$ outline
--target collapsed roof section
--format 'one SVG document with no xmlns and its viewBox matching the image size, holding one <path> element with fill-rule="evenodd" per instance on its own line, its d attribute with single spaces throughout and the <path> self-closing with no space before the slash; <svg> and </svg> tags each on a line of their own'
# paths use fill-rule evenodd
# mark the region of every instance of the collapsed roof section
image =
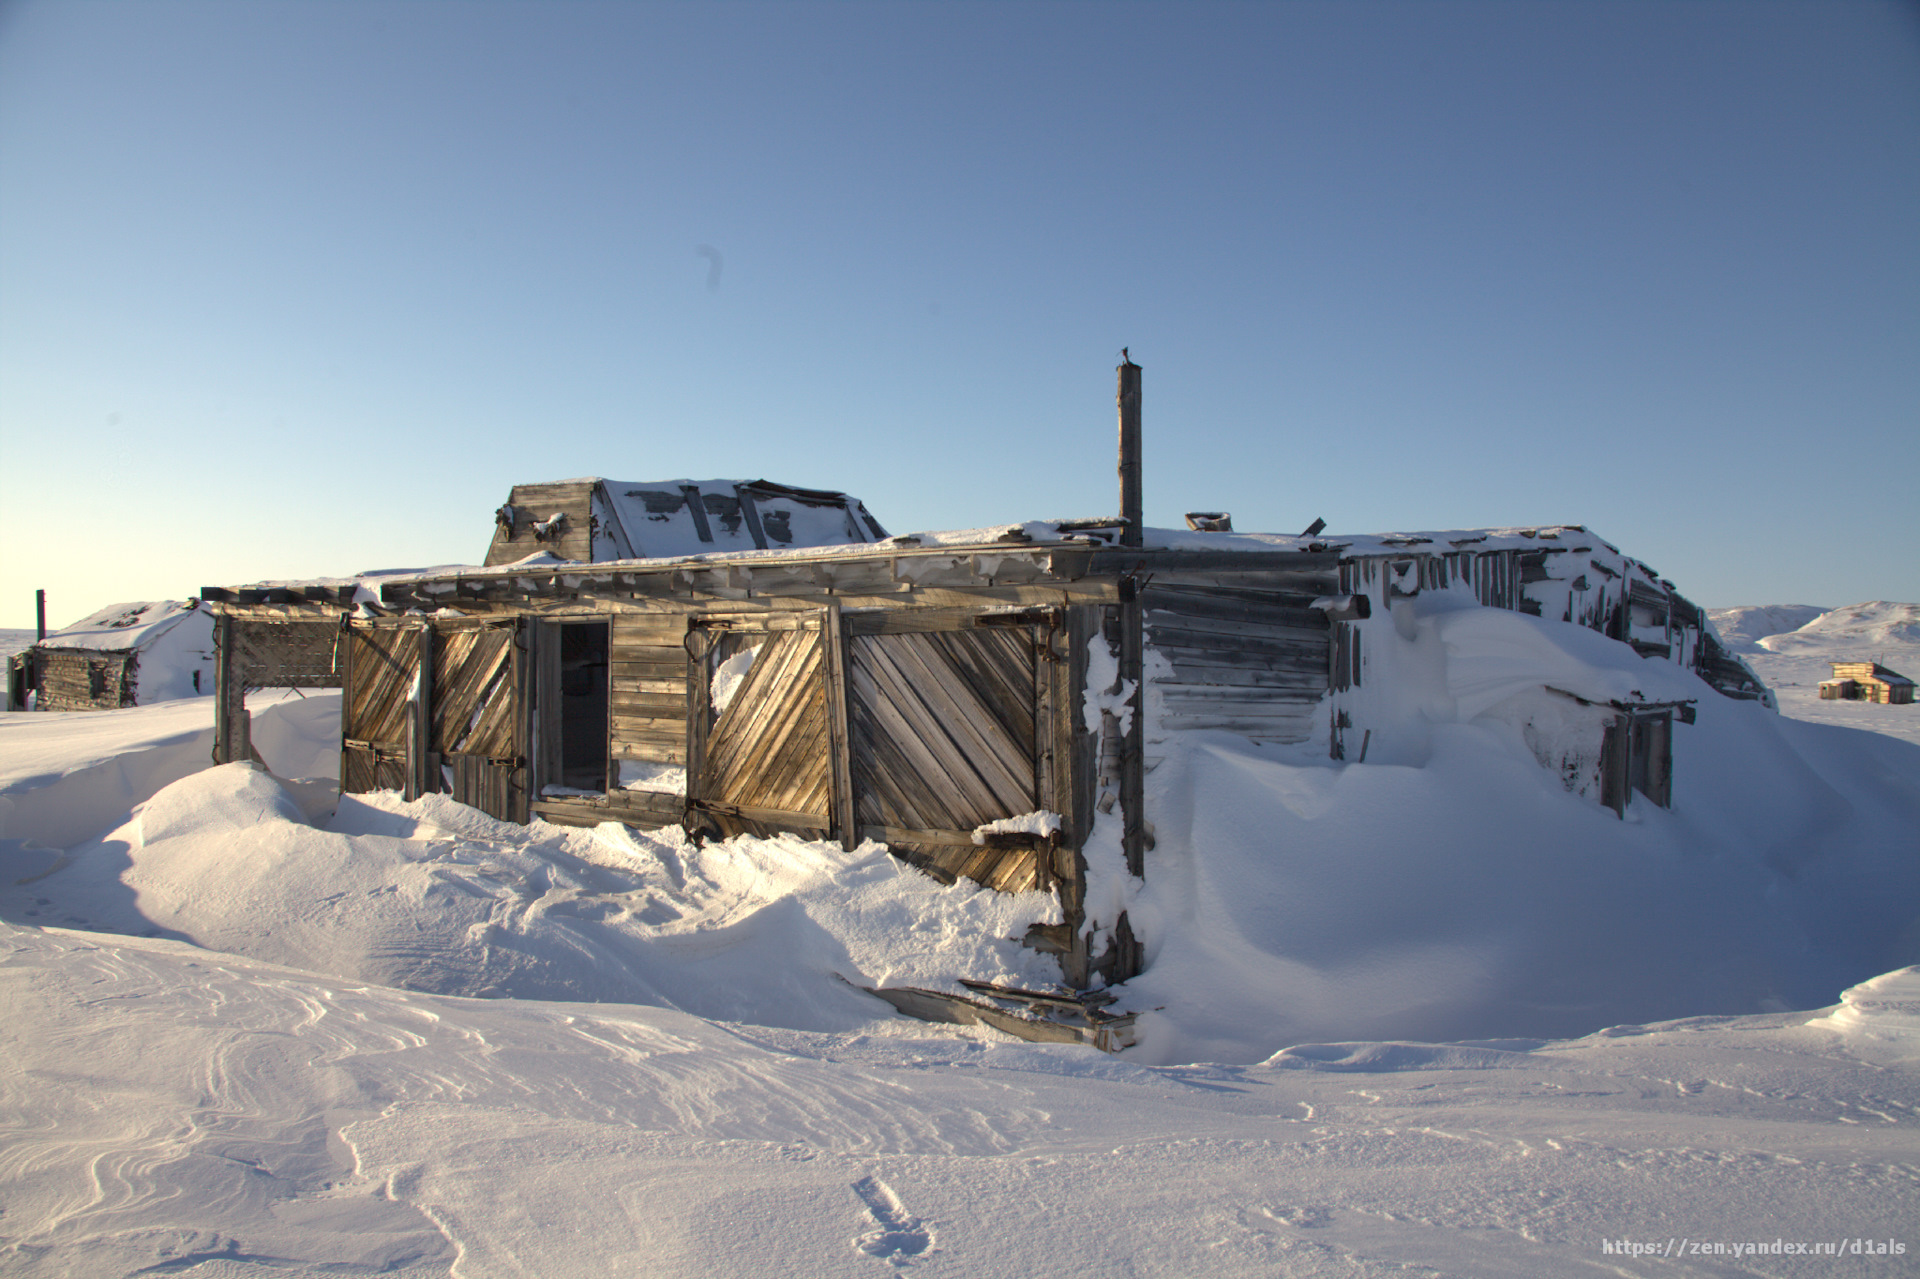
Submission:
<svg viewBox="0 0 1920 1279">
<path fill-rule="evenodd" d="M 623 482 L 593 477 L 548 483 L 515 485 L 507 502 L 495 511 L 495 533 L 485 561 L 487 566 L 509 564 L 543 552 L 562 560 L 593 563 L 804 547 L 840 546 L 879 541 L 888 535 L 859 500 L 841 492 L 800 488 L 759 480 Z"/>
</svg>

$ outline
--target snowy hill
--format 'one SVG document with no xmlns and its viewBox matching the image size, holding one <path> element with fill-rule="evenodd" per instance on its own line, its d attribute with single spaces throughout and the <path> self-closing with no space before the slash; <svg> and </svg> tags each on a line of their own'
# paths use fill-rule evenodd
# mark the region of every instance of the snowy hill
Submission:
<svg viewBox="0 0 1920 1279">
<path fill-rule="evenodd" d="M 1770 605 L 1707 610 L 1708 616 L 1722 640 L 1732 650 L 1742 653 L 1752 651 L 1763 638 L 1794 630 L 1823 615 L 1827 610 L 1811 605 Z"/>
<path fill-rule="evenodd" d="M 1788 632 L 1768 635 L 1758 641 L 1761 647 L 1777 653 L 1836 655 L 1836 660 L 1845 660 L 1843 655 L 1899 649 L 1920 651 L 1920 604 L 1875 601 L 1831 610 Z"/>
</svg>

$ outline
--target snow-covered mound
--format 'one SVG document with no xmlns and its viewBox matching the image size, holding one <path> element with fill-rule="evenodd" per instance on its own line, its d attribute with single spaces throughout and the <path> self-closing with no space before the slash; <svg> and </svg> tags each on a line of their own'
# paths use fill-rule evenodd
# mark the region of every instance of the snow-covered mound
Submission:
<svg viewBox="0 0 1920 1279">
<path fill-rule="evenodd" d="M 1441 1040 L 1580 1035 L 1610 1024 L 1824 1006 L 1847 984 L 1920 959 L 1920 747 L 1870 734 L 1806 725 L 1708 693 L 1693 725 L 1675 726 L 1675 808 L 1636 802 L 1626 821 L 1557 785 L 1515 728 L 1490 715 L 1432 728 L 1424 761 L 1349 766 L 1251 746 L 1226 734 L 1183 734 L 1149 782 L 1158 827 L 1147 880 L 1128 905 L 1147 942 L 1149 969 L 1126 987 L 1125 1007 L 1143 1009 L 1137 1055 L 1148 1060 L 1256 1061 L 1293 1042 L 1410 1038 Z"/>
<path fill-rule="evenodd" d="M 1758 641 L 1761 647 L 1776 653 L 1804 655 L 1831 654 L 1835 660 L 1873 660 L 1872 654 L 1894 647 L 1920 649 L 1920 604 L 1874 601 L 1832 610 L 1787 633 L 1770 635 Z"/>
<path fill-rule="evenodd" d="M 0 898 L 0 913 L 23 922 L 183 938 L 199 946 L 344 978 L 443 994 L 649 1004 L 764 1025 L 843 1029 L 870 1020 L 882 1007 L 841 981 L 942 985 L 962 974 L 1029 986 L 1059 980 L 1057 963 L 1014 942 L 1031 924 L 1059 918 L 1051 897 L 944 888 L 871 845 L 849 854 L 829 843 L 745 838 L 695 848 L 675 831 L 644 835 L 612 822 L 592 830 L 502 823 L 437 795 L 409 805 L 390 795 L 342 797 L 331 818 L 310 826 L 294 796 L 275 777 L 248 764 L 206 769 L 162 790 L 108 836 L 71 849 L 50 874 L 23 851 L 14 860 L 34 881 Z"/>
<path fill-rule="evenodd" d="M 213 740 L 213 700 L 199 697 L 133 708 L 78 712 L 37 712 L 0 716 L 0 841 L 17 840 L 61 850 L 120 824 L 134 807 L 171 783 L 210 766 Z M 265 690 L 248 695 L 254 747 L 280 776 L 296 779 L 338 777 L 340 693 L 333 690 L 313 691 L 302 697 L 288 690 Z"/>
<path fill-rule="evenodd" d="M 1707 610 L 1708 617 L 1722 641 L 1733 651 L 1744 653 L 1753 649 L 1761 639 L 1795 630 L 1823 615 L 1827 610 L 1812 605 L 1766 605 Z"/>
<path fill-rule="evenodd" d="M 1881 1060 L 1894 1059 L 1920 1062 L 1920 967 L 1911 967 L 1884 974 L 1845 990 L 1840 1005 L 1829 1014 L 1807 1024 L 1840 1033 L 1863 1055 Z"/>
</svg>

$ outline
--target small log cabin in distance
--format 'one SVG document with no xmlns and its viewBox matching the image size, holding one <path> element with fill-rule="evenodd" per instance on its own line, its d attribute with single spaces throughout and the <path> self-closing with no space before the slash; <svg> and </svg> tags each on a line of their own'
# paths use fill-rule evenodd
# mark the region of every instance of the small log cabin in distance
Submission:
<svg viewBox="0 0 1920 1279">
<path fill-rule="evenodd" d="M 114 604 L 45 637 L 8 663 L 8 709 L 26 709 L 29 693 L 33 708 L 44 711 L 108 710 L 203 694 L 214 691 L 213 620 L 198 599 Z"/>
<path fill-rule="evenodd" d="M 1854 700 L 1884 704 L 1912 704 L 1914 700 L 1914 682 L 1905 676 L 1875 662 L 1832 662 L 1833 677 L 1820 683 L 1818 691 L 1821 698 L 1827 700 Z"/>
<path fill-rule="evenodd" d="M 1320 744 L 1336 759 L 1365 760 L 1375 641 L 1399 602 L 1425 591 L 1463 592 L 1481 604 L 1574 623 L 1700 675 L 1729 697 L 1767 698 L 1759 679 L 1718 643 L 1702 612 L 1651 571 L 1579 526 L 1358 537 L 1142 529 L 1138 496 L 1139 366 L 1120 367 L 1122 515 L 890 538 L 854 498 L 758 482 L 625 484 L 597 479 L 517 487 L 498 513 L 485 566 L 203 591 L 219 622 L 219 757 L 249 756 L 244 689 L 282 684 L 343 686 L 341 789 L 441 792 L 506 820 L 673 826 L 714 835 L 785 832 L 846 842 L 876 839 L 930 875 L 1008 890 L 1058 891 L 1065 923 L 1033 930 L 1028 943 L 1058 954 L 1068 985 L 1081 992 L 1127 979 L 1142 961 L 1127 919 L 1087 919 L 1088 843 L 1098 827 L 1116 836 L 1132 874 L 1153 874 L 1143 783 L 1156 739 L 1183 729 L 1224 729 L 1264 743 Z M 1586 700 L 1567 692 L 1592 718 L 1594 740 L 1578 760 L 1541 757 L 1575 788 L 1622 812 L 1634 791 L 1664 805 L 1671 794 L 1670 732 L 1683 701 Z M 1126 1042 L 1092 996 L 986 990 L 972 1003 L 931 992 L 877 991 L 917 1015 L 990 1022 L 1024 1034 Z"/>
</svg>

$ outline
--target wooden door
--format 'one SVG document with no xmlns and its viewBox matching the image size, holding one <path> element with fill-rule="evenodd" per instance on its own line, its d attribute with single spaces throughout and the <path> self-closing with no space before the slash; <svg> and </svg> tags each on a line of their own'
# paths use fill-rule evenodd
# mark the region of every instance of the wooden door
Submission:
<svg viewBox="0 0 1920 1279">
<path fill-rule="evenodd" d="M 525 746 L 524 657 L 520 626 L 514 621 L 447 620 L 434 623 L 431 744 L 441 774 L 434 780 L 455 799 L 501 819 L 520 822 L 528 820 L 528 771 Z"/>
<path fill-rule="evenodd" d="M 690 681 L 693 698 L 689 807 L 727 833 L 790 830 L 823 834 L 832 828 L 832 743 L 823 618 L 812 616 L 739 622 L 729 619 L 696 619 L 688 635 L 695 668 Z M 731 664 L 736 670 L 748 653 L 746 669 L 720 710 L 714 704 L 714 677 Z"/>
<path fill-rule="evenodd" d="M 346 793 L 409 789 L 411 745 L 417 735 L 412 710 L 419 682 L 427 628 L 416 622 L 352 620 L 342 640 L 345 670 L 343 682 L 341 788 Z"/>
</svg>

